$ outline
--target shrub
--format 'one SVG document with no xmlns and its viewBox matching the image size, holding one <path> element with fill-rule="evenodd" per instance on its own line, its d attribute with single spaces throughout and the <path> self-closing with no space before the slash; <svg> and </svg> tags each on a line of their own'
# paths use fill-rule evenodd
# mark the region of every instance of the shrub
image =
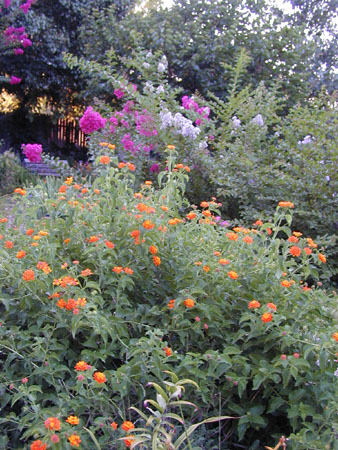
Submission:
<svg viewBox="0 0 338 450">
<path fill-rule="evenodd" d="M 337 361 L 336 296 L 320 288 L 320 272 L 327 258 L 312 239 L 292 231 L 292 204 L 288 200 L 277 207 L 273 220 L 230 230 L 218 225 L 218 202 L 209 198 L 198 207 L 191 207 L 183 195 L 188 174 L 172 145 L 165 152 L 168 169 L 158 175 L 158 189 L 148 180 L 135 192 L 134 166 L 118 159 L 115 150 L 103 145 L 97 147 L 94 165 L 96 177 L 92 182 L 69 177 L 62 183 L 51 179 L 30 190 L 23 198 L 27 219 L 17 218 L 17 228 L 9 228 L 5 219 L 0 221 L 1 307 L 0 347 L 3 369 L 1 375 L 3 446 L 18 448 L 52 447 L 57 437 L 65 448 L 79 443 L 82 448 L 97 448 L 93 435 L 102 449 L 123 449 L 126 435 L 119 425 L 127 420 L 142 426 L 130 406 L 142 409 L 146 383 L 163 379 L 163 371 L 173 371 L 180 379 L 193 378 L 201 390 L 186 386 L 185 399 L 196 404 L 200 409 L 184 424 L 188 427 L 211 416 L 235 416 L 239 418 L 219 425 L 207 424 L 209 442 L 201 444 L 201 448 L 221 448 L 231 448 L 238 443 L 256 448 L 286 435 L 290 449 L 323 449 L 335 443 L 337 428 L 336 394 Z"/>
<path fill-rule="evenodd" d="M 0 155 L 0 195 L 12 193 L 17 186 L 36 182 L 36 177 L 22 166 L 18 157 L 13 153 L 8 151 Z"/>
</svg>

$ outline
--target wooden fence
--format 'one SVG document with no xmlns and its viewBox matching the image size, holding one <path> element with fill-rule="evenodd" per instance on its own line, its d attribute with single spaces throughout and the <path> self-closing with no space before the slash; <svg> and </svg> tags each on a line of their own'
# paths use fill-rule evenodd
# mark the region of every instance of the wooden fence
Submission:
<svg viewBox="0 0 338 450">
<path fill-rule="evenodd" d="M 58 119 L 58 121 L 55 125 L 51 125 L 49 136 L 50 140 L 54 143 L 61 147 L 67 147 L 67 145 L 75 145 L 82 149 L 86 149 L 86 137 L 84 133 L 80 129 L 78 124 L 74 120 L 64 119 Z"/>
</svg>

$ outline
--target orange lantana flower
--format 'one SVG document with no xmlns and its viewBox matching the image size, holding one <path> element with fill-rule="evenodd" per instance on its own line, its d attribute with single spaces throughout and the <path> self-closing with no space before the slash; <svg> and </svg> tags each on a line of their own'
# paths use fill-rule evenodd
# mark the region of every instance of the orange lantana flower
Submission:
<svg viewBox="0 0 338 450">
<path fill-rule="evenodd" d="M 69 416 L 66 420 L 66 422 L 70 424 L 71 425 L 78 425 L 79 423 L 79 418 L 76 416 L 70 415 L 72 416 Z"/>
<path fill-rule="evenodd" d="M 188 308 L 193 308 L 195 305 L 195 303 L 193 299 L 189 298 L 185 300 L 184 301 L 184 305 Z"/>
<path fill-rule="evenodd" d="M 101 164 L 109 164 L 110 162 L 110 157 L 105 155 L 103 156 L 101 156 L 100 161 Z"/>
<path fill-rule="evenodd" d="M 153 259 L 153 263 L 155 266 L 159 266 L 161 263 L 161 261 L 160 257 L 156 256 L 154 256 Z"/>
<path fill-rule="evenodd" d="M 42 444 L 44 443 L 40 440 L 36 440 L 31 444 L 30 449 L 31 450 L 46 450 L 47 448 L 47 444 Z"/>
<path fill-rule="evenodd" d="M 78 371 L 85 371 L 89 369 L 89 366 L 85 361 L 81 360 L 77 362 L 75 366 L 75 370 Z"/>
<path fill-rule="evenodd" d="M 320 253 L 318 255 L 319 260 L 324 263 L 326 263 L 327 259 L 326 259 L 325 255 L 324 255 Z"/>
<path fill-rule="evenodd" d="M 104 373 L 98 371 L 94 373 L 93 378 L 96 382 L 101 384 L 106 382 L 106 375 L 105 377 Z"/>
<path fill-rule="evenodd" d="M 275 311 L 277 310 L 277 307 L 274 303 L 270 302 L 267 304 L 267 307 Z"/>
<path fill-rule="evenodd" d="M 297 246 L 292 246 L 289 250 L 290 254 L 295 257 L 299 257 L 301 253 L 301 249 Z"/>
<path fill-rule="evenodd" d="M 154 224 L 149 220 L 147 220 L 143 222 L 143 227 L 146 229 L 152 229 L 154 228 Z"/>
<path fill-rule="evenodd" d="M 116 273 L 121 273 L 123 271 L 123 267 L 121 266 L 117 266 L 113 267 L 112 271 Z"/>
<path fill-rule="evenodd" d="M 256 300 L 252 300 L 249 304 L 248 307 L 249 309 L 253 309 L 260 308 L 261 304 Z"/>
<path fill-rule="evenodd" d="M 33 270 L 29 269 L 25 271 L 24 272 L 22 277 L 24 281 L 33 281 L 35 277 L 35 274 Z"/>
<path fill-rule="evenodd" d="M 231 272 L 228 272 L 228 276 L 233 279 L 237 279 L 238 277 L 238 276 L 237 272 L 233 271 L 229 271 Z"/>
<path fill-rule="evenodd" d="M 158 252 L 158 250 L 156 246 L 152 245 L 149 247 L 149 249 L 150 253 L 154 255 L 156 255 Z"/>
<path fill-rule="evenodd" d="M 278 206 L 286 208 L 294 208 L 294 204 L 292 202 L 284 201 L 280 201 L 278 204 Z"/>
<path fill-rule="evenodd" d="M 262 322 L 266 323 L 272 321 L 273 319 L 273 315 L 270 313 L 264 313 L 261 318 Z"/>
<path fill-rule="evenodd" d="M 75 434 L 74 434 L 70 436 L 69 435 L 68 439 L 70 443 L 70 445 L 75 447 L 79 447 L 79 446 L 81 442 L 80 436 L 79 436 Z"/>
<path fill-rule="evenodd" d="M 130 421 L 124 421 L 121 427 L 123 430 L 127 432 L 130 431 L 130 430 L 135 428 L 134 424 Z"/>
<path fill-rule="evenodd" d="M 59 419 L 55 417 L 49 417 L 49 418 L 45 420 L 44 425 L 45 423 L 45 428 L 51 430 L 59 431 L 61 427 L 61 423 Z"/>
<path fill-rule="evenodd" d="M 167 357 L 171 356 L 172 354 L 172 350 L 168 347 L 164 347 L 163 349 Z"/>
<path fill-rule="evenodd" d="M 26 252 L 22 250 L 18 252 L 17 251 L 16 257 L 19 259 L 21 259 L 25 257 L 26 256 Z"/>
</svg>

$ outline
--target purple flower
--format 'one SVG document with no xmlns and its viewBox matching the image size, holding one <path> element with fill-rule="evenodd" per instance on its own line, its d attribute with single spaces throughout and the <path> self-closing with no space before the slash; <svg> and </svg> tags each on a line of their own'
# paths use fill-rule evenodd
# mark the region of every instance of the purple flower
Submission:
<svg viewBox="0 0 338 450">
<path fill-rule="evenodd" d="M 20 55 L 24 54 L 24 50 L 20 48 L 15 48 L 14 50 L 14 54 L 16 55 Z"/>
<path fill-rule="evenodd" d="M 25 38 L 22 40 L 22 44 L 24 48 L 31 46 L 32 46 L 32 41 L 30 39 L 26 38 Z"/>
<path fill-rule="evenodd" d="M 150 172 L 155 173 L 160 173 L 158 172 L 160 171 L 159 164 L 156 163 L 154 164 L 150 167 Z"/>
<path fill-rule="evenodd" d="M 219 223 L 220 226 L 225 227 L 229 227 L 230 225 L 231 224 L 227 221 L 223 221 Z"/>
<path fill-rule="evenodd" d="M 11 4 L 11 0 L 4 0 L 4 6 L 5 8 L 9 8 Z"/>
<path fill-rule="evenodd" d="M 23 79 L 13 76 L 11 76 L 10 80 L 10 84 L 13 85 L 21 83 L 21 80 Z"/>
</svg>

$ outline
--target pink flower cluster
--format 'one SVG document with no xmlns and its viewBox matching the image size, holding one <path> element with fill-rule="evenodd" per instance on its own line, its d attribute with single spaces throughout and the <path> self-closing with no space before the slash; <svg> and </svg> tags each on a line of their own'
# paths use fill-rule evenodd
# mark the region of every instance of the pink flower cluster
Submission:
<svg viewBox="0 0 338 450">
<path fill-rule="evenodd" d="M 6 43 L 9 44 L 21 45 L 25 48 L 31 46 L 32 42 L 28 37 L 27 33 L 25 33 L 25 27 L 21 27 L 17 28 L 10 26 L 4 31 L 5 39 Z M 22 55 L 23 51 L 24 50 L 20 49 L 14 49 L 17 50 L 21 50 L 22 53 L 17 53 Z"/>
<path fill-rule="evenodd" d="M 4 6 L 5 8 L 9 8 L 11 4 L 11 0 L 4 0 Z"/>
<path fill-rule="evenodd" d="M 208 107 L 199 107 L 198 103 L 193 100 L 194 99 L 187 96 L 183 96 L 182 99 L 182 105 L 185 109 L 189 110 L 193 110 L 199 114 L 204 119 L 208 119 L 208 118 L 210 114 L 210 108 Z M 203 121 L 201 119 L 196 119 L 195 123 L 198 127 Z"/>
<path fill-rule="evenodd" d="M 100 114 L 100 113 L 94 111 L 92 107 L 88 107 L 79 122 L 80 127 L 82 131 L 86 134 L 90 134 L 105 127 L 105 126 L 107 119 L 102 118 Z"/>
<path fill-rule="evenodd" d="M 42 150 L 42 145 L 38 144 L 22 144 L 21 148 L 24 154 L 29 160 L 31 162 L 37 163 L 41 162 L 41 156 L 43 149 Z"/>
<path fill-rule="evenodd" d="M 23 14 L 27 14 L 29 9 L 34 1 L 35 0 L 27 0 L 26 2 L 21 5 L 20 6 L 20 10 L 21 8 L 23 12 L 25 13 Z"/>
<path fill-rule="evenodd" d="M 14 76 L 11 76 L 9 83 L 12 85 L 18 84 L 21 83 L 22 79 L 18 77 Z"/>
<path fill-rule="evenodd" d="M 144 109 L 141 114 L 136 111 L 135 112 L 135 116 L 136 128 L 140 134 L 146 136 L 146 137 L 157 136 L 158 134 L 157 130 L 155 129 L 153 124 L 153 120 L 150 114 Z"/>
</svg>

